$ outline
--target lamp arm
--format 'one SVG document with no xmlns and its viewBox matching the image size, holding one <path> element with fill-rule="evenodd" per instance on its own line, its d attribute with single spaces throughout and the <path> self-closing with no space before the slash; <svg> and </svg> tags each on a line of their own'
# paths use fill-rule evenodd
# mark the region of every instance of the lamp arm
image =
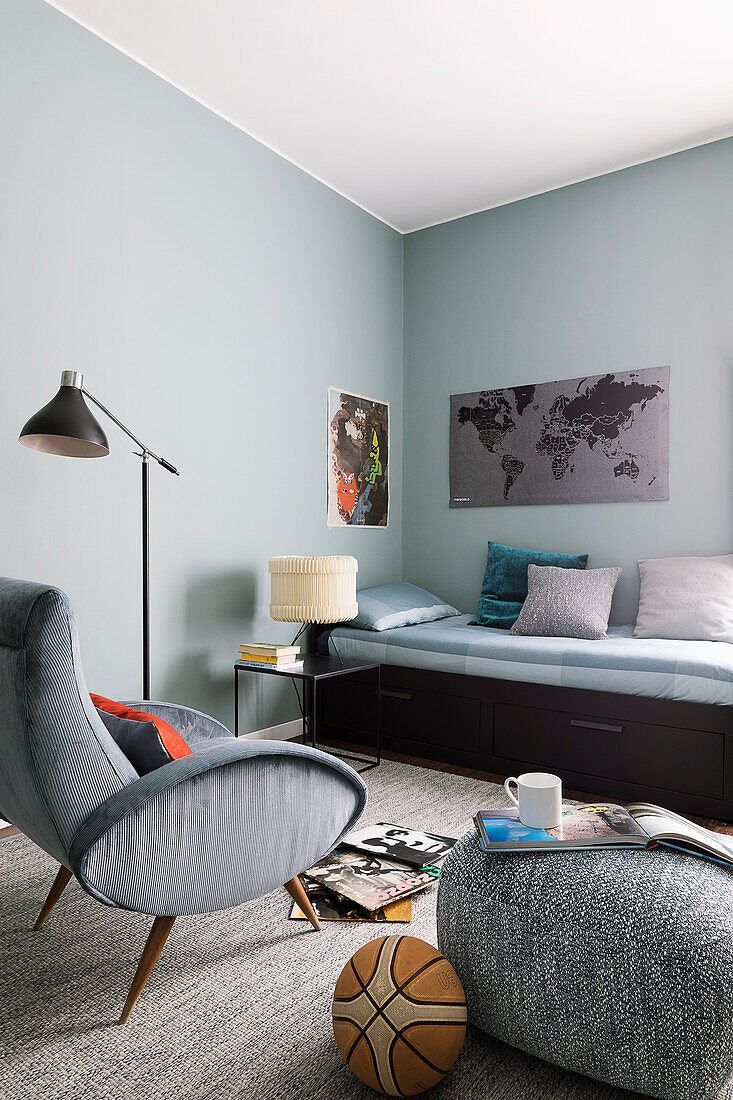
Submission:
<svg viewBox="0 0 733 1100">
<path fill-rule="evenodd" d="M 137 436 L 94 396 L 84 386 L 80 386 L 81 392 L 91 401 L 111 420 L 140 448 L 144 455 L 148 455 L 157 461 L 163 467 L 176 476 L 180 476 L 180 472 L 173 465 L 146 446 Z"/>
</svg>

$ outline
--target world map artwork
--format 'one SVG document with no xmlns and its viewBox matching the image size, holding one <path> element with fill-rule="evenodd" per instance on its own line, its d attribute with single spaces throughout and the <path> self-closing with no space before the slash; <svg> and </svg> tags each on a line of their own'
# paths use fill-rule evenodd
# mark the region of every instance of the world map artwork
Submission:
<svg viewBox="0 0 733 1100">
<path fill-rule="evenodd" d="M 450 396 L 450 507 L 475 507 L 505 505 L 668 500 L 668 474 L 669 367 L 665 366 Z"/>
</svg>

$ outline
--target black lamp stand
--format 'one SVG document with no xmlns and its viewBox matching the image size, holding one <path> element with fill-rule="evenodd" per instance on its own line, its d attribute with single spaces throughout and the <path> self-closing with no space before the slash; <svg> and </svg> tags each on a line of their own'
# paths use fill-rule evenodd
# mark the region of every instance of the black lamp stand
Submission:
<svg viewBox="0 0 733 1100">
<path fill-rule="evenodd" d="M 142 659 L 143 681 L 143 700 L 150 699 L 150 677 L 151 673 L 150 650 L 150 608 L 149 585 L 149 459 L 152 458 L 171 473 L 180 476 L 179 471 L 171 464 L 148 447 L 122 422 L 82 385 L 81 392 L 91 401 L 128 436 L 141 450 L 135 453 L 141 458 L 142 549 Z"/>
<path fill-rule="evenodd" d="M 148 447 L 120 420 L 84 387 L 82 374 L 75 371 L 63 371 L 61 377 L 61 386 L 56 396 L 27 422 L 20 434 L 20 442 L 33 449 L 73 457 L 102 457 L 110 453 L 106 435 L 82 399 L 86 397 L 95 405 L 132 440 L 139 450 L 135 452 L 141 459 L 142 541 L 142 639 L 143 699 L 150 699 L 150 610 L 149 587 L 149 459 L 153 459 L 172 474 L 179 476 L 179 470 Z"/>
<path fill-rule="evenodd" d="M 142 651 L 143 673 L 143 699 L 150 700 L 150 617 L 149 594 L 149 461 L 147 452 L 143 451 L 141 455 L 141 477 L 142 481 L 141 490 L 142 512 L 142 620 L 143 640 Z"/>
</svg>

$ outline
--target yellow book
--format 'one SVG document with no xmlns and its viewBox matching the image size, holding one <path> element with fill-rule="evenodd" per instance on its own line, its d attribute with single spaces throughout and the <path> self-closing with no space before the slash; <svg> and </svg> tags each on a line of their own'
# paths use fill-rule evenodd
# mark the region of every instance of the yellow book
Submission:
<svg viewBox="0 0 733 1100">
<path fill-rule="evenodd" d="M 282 665 L 291 664 L 295 662 L 297 654 L 293 653 L 278 657 L 248 652 L 240 649 L 240 660 L 257 663 L 276 665 Z"/>
<path fill-rule="evenodd" d="M 289 655 L 295 655 L 299 652 L 300 646 L 277 645 L 273 643 L 257 643 L 252 642 L 240 644 L 239 648 L 242 653 L 275 657 L 279 657 Z"/>
</svg>

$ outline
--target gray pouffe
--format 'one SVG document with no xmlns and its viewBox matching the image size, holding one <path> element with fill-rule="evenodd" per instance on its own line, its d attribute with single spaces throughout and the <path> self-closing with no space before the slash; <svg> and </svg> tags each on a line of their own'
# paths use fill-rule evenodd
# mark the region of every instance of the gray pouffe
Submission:
<svg viewBox="0 0 733 1100">
<path fill-rule="evenodd" d="M 467 996 L 469 1020 L 493 1036 L 548 1061 L 620 1087 L 667 1100 L 705 1100 L 715 1095 L 733 1071 L 733 873 L 720 865 L 660 848 L 650 852 L 568 852 L 515 854 L 483 853 L 474 833 L 464 835 L 446 859 L 438 892 L 438 946 L 459 973 Z"/>
</svg>

